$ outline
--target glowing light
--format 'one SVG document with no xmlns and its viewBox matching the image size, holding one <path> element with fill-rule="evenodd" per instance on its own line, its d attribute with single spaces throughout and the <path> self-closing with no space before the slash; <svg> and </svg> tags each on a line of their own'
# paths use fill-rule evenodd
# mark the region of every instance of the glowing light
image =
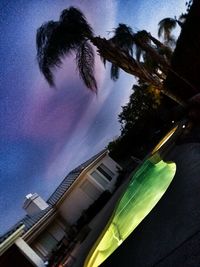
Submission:
<svg viewBox="0 0 200 267">
<path fill-rule="evenodd" d="M 106 258 L 110 256 L 113 252 L 131 233 L 153 208 L 156 205 L 167 189 L 173 178 L 176 171 L 176 167 L 175 163 L 167 163 L 162 160 L 154 165 L 149 158 L 142 165 L 133 176 L 126 190 L 118 204 L 110 220 L 91 250 L 85 262 L 84 267 L 98 267 Z"/>
<path fill-rule="evenodd" d="M 186 126 L 187 125 L 183 125 L 182 128 L 185 128 Z"/>
<path fill-rule="evenodd" d="M 170 138 L 175 132 L 177 130 L 178 126 L 175 127 L 165 135 L 165 136 L 156 146 L 153 150 L 152 153 L 153 154 L 161 148 Z"/>
</svg>

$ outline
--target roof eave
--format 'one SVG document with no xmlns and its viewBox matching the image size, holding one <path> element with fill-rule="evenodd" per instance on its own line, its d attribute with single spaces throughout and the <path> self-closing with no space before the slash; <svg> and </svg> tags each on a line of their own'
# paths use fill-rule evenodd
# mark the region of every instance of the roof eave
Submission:
<svg viewBox="0 0 200 267">
<path fill-rule="evenodd" d="M 24 231 L 25 226 L 24 224 L 22 225 L 14 232 L 0 244 L 0 256 L 11 246 L 12 246 L 17 239 L 18 237 L 19 239 L 20 235 L 21 237 Z"/>
<path fill-rule="evenodd" d="M 73 189 L 77 184 L 78 182 L 79 184 L 79 178 L 86 174 L 90 168 L 91 169 L 94 165 L 95 166 L 97 162 L 98 162 L 102 159 L 108 154 L 108 150 L 105 150 L 105 151 L 91 163 L 86 167 L 82 170 L 76 179 L 70 187 L 61 197 L 57 202 L 55 205 L 56 207 L 60 206 L 66 197 Z"/>
</svg>

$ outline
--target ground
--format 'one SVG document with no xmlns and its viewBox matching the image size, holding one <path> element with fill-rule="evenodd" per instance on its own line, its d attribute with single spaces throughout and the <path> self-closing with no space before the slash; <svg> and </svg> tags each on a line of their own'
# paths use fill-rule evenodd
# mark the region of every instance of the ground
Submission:
<svg viewBox="0 0 200 267">
<path fill-rule="evenodd" d="M 124 265 L 127 267 L 143 267 L 158 266 L 167 267 L 171 266 L 178 267 L 200 266 L 200 244 L 200 210 L 199 206 L 200 184 L 200 143 L 193 143 L 191 139 L 189 142 L 178 144 L 172 149 L 166 157 L 166 160 L 174 161 L 177 165 L 177 172 L 171 185 L 164 196 L 153 210 L 123 244 L 102 266 L 107 267 L 116 267 Z"/>
</svg>

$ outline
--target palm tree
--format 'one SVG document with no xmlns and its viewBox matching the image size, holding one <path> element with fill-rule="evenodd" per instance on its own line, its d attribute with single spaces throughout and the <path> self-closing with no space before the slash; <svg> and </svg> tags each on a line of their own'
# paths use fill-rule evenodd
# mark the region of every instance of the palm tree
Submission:
<svg viewBox="0 0 200 267">
<path fill-rule="evenodd" d="M 191 6 L 193 1 L 191 0 L 190 0 L 186 2 L 186 12 L 181 14 L 177 20 L 177 18 L 176 16 L 173 18 L 168 17 L 161 20 L 158 24 L 159 28 L 158 29 L 158 38 L 163 37 L 164 43 L 172 47 L 175 45 L 176 41 L 173 35 L 172 36 L 172 32 L 176 27 L 178 25 L 182 28 L 186 19 Z"/>
<path fill-rule="evenodd" d="M 156 60 L 162 69 L 169 68 L 169 64 L 164 56 L 159 54 L 151 44 L 149 38 L 158 47 L 164 47 L 159 41 L 154 38 L 148 33 L 144 31 L 140 35 L 144 37 L 139 39 L 139 34 L 133 34 L 131 28 L 121 23 L 115 31 L 115 36 L 109 40 L 99 37 L 95 37 L 91 26 L 87 23 L 86 19 L 81 11 L 73 7 L 71 7 L 62 11 L 59 21 L 50 21 L 42 25 L 37 31 L 36 41 L 37 49 L 37 58 L 40 70 L 44 75 L 49 84 L 53 87 L 54 83 L 53 71 L 55 67 L 61 65 L 63 56 L 75 53 L 77 65 L 81 79 L 82 79 L 87 87 L 93 91 L 97 92 L 97 84 L 94 75 L 94 53 L 92 45 L 96 46 L 97 50 L 101 57 L 112 63 L 113 78 L 116 79 L 119 73 L 118 68 L 122 69 L 126 72 L 135 76 L 147 83 L 152 84 L 175 101 L 183 105 L 183 101 L 163 87 L 162 81 L 156 73 L 150 73 L 146 67 L 132 56 L 133 51 L 132 46 L 134 43 Z"/>
<path fill-rule="evenodd" d="M 150 55 L 148 58 L 147 54 L 150 54 L 152 59 L 154 59 L 154 62 L 157 62 L 157 67 L 159 62 L 161 64 L 168 68 L 168 66 L 165 58 L 163 58 L 164 53 L 163 51 L 163 55 L 159 54 L 158 50 L 156 51 L 157 48 L 152 46 L 151 43 L 152 39 L 155 43 L 155 39 L 156 41 L 156 46 L 158 46 L 160 50 L 161 43 L 145 31 L 139 31 L 136 33 L 132 32 L 134 31 L 130 27 L 125 24 L 119 24 L 117 28 L 114 29 L 114 36 L 110 39 L 109 40 L 115 47 L 120 48 L 120 51 L 124 52 L 131 56 L 133 56 L 133 48 L 134 46 L 135 53 L 135 57 L 138 63 L 138 66 L 145 71 L 146 66 L 146 64 L 140 64 L 141 62 L 141 57 L 145 62 L 147 58 L 150 59 Z M 111 77 L 115 82 L 119 77 L 119 67 L 115 64 L 112 63 L 111 68 Z M 149 68 L 147 68 L 146 71 L 151 72 Z M 105 63 L 106 59 L 107 58 L 102 58 Z M 164 45 L 162 45 L 163 49 Z"/>
<path fill-rule="evenodd" d="M 172 55 L 172 49 L 168 46 L 162 43 L 145 30 L 139 31 L 134 34 L 131 28 L 124 24 L 120 24 L 115 30 L 114 34 L 115 33 L 114 37 L 108 40 L 115 44 L 115 46 L 127 54 L 132 56 L 133 52 L 132 46 L 135 45 L 136 51 L 136 56 L 138 67 L 145 75 L 146 80 L 141 78 L 141 75 L 136 76 L 145 81 L 148 82 L 147 79 L 151 78 L 151 84 L 157 87 L 161 92 L 181 105 L 185 106 L 185 103 L 177 96 L 172 93 L 169 89 L 164 87 L 163 83 L 158 84 L 158 80 L 161 82 L 168 72 L 172 72 L 176 76 L 194 90 L 194 87 L 183 77 L 176 72 L 171 68 L 170 63 Z M 119 69 L 116 64 L 112 64 L 111 71 L 111 77 L 114 81 L 118 78 L 119 74 Z M 144 62 L 142 65 L 140 62 L 140 58 L 142 54 Z M 125 71 L 135 75 L 127 70 Z M 101 54 L 102 56 L 103 50 Z M 95 45 L 98 46 L 98 44 Z"/>
<path fill-rule="evenodd" d="M 164 43 L 167 45 L 174 46 L 175 42 L 175 39 L 173 35 L 172 36 L 172 31 L 176 28 L 177 24 L 177 22 L 176 18 L 165 18 L 161 20 L 158 25 L 159 26 L 158 33 L 159 38 L 162 37 L 163 37 Z"/>
<path fill-rule="evenodd" d="M 94 54 L 93 49 L 91 45 L 88 41 L 88 38 L 93 36 L 92 30 L 90 26 L 86 21 L 84 17 L 80 11 L 74 8 L 70 8 L 64 10 L 61 14 L 59 22 L 50 21 L 42 25 L 37 31 L 36 41 L 37 49 L 37 57 L 39 66 L 41 71 L 44 75 L 49 84 L 53 86 L 54 82 L 52 70 L 55 66 L 61 66 L 61 58 L 65 55 L 70 54 L 73 50 L 76 55 L 76 61 L 78 68 L 80 76 L 83 80 L 87 87 L 92 90 L 96 91 L 97 87 L 96 81 L 94 77 Z"/>
<path fill-rule="evenodd" d="M 133 44 L 134 46 L 133 37 L 133 32 L 131 28 L 124 24 L 119 24 L 117 28 L 115 28 L 114 32 L 114 36 L 110 39 L 108 40 L 111 42 L 116 46 L 120 48 L 120 50 L 125 52 L 132 56 L 133 54 Z M 112 78 L 115 82 L 119 77 L 119 68 L 117 65 L 113 64 L 111 66 L 111 80 Z M 105 58 L 104 61 L 106 60 Z"/>
<path fill-rule="evenodd" d="M 112 40 L 108 41 L 99 37 L 94 37 L 91 27 L 87 22 L 83 14 L 77 8 L 70 7 L 69 9 L 65 9 L 61 14 L 59 22 L 50 21 L 42 25 L 37 31 L 36 41 L 37 49 L 37 58 L 40 69 L 51 86 L 54 85 L 53 72 L 53 68 L 61 65 L 61 58 L 65 55 L 75 52 L 77 65 L 80 75 L 87 87 L 95 91 L 97 87 L 94 75 L 94 52 L 91 43 L 96 46 L 100 55 L 127 72 L 137 76 L 141 76 L 142 79 L 149 79 L 145 76 L 149 76 L 138 69 L 138 64 L 125 50 L 121 51 L 118 46 L 114 44 Z"/>
</svg>

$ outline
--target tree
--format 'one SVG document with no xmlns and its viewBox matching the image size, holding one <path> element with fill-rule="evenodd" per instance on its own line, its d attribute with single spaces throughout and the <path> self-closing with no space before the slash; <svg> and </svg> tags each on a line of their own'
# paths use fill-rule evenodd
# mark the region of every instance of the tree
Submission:
<svg viewBox="0 0 200 267">
<path fill-rule="evenodd" d="M 134 85 L 132 89 L 133 93 L 130 96 L 128 104 L 122 107 L 122 111 L 119 115 L 119 121 L 121 124 L 121 132 L 123 137 L 127 132 L 136 130 L 137 134 L 140 135 L 142 131 L 145 131 L 145 128 L 148 128 L 150 132 L 154 131 L 157 127 L 161 125 L 159 121 L 162 121 L 161 117 L 163 116 L 164 105 L 163 98 L 161 95 L 159 90 L 150 85 L 147 85 L 141 82 L 140 81 L 139 85 Z"/>
<path fill-rule="evenodd" d="M 132 155 L 135 155 L 136 157 L 143 158 L 153 147 L 158 141 L 161 137 L 163 133 L 171 126 L 171 118 L 168 109 L 172 107 L 172 103 L 165 96 L 161 96 L 160 92 L 158 89 L 141 82 L 140 81 L 138 85 L 134 85 L 132 89 L 132 93 L 129 98 L 129 102 L 124 106 L 123 106 L 118 118 L 121 125 L 121 133 L 120 137 L 116 139 L 109 143 L 108 147 L 112 155 L 117 159 L 121 160 L 126 159 Z"/>
<path fill-rule="evenodd" d="M 146 64 L 139 65 L 149 73 L 157 76 L 156 68 L 161 68 L 166 72 L 169 67 L 169 62 L 171 55 L 171 49 L 163 44 L 149 33 L 144 30 L 134 33 L 131 28 L 125 24 L 120 24 L 114 31 L 114 37 L 108 40 L 112 42 L 112 43 L 123 51 L 127 53 L 133 57 L 133 45 L 135 49 L 135 57 L 138 63 L 141 63 L 141 57 L 144 64 L 151 58 L 151 61 L 154 62 L 154 66 L 155 68 L 150 70 Z M 111 79 L 116 80 L 119 75 L 119 70 L 115 67 L 114 69 L 112 63 L 111 72 Z M 116 71 L 116 76 L 114 75 L 113 70 Z"/>
<path fill-rule="evenodd" d="M 136 34 L 132 34 L 131 30 L 128 26 L 121 25 L 116 29 L 115 36 L 109 40 L 94 36 L 91 26 L 87 22 L 81 11 L 71 6 L 69 9 L 65 9 L 61 14 L 59 21 L 50 21 L 44 24 L 38 29 L 36 38 L 37 50 L 37 57 L 40 69 L 51 86 L 54 85 L 53 72 L 54 66 L 60 66 L 62 57 L 75 51 L 76 57 L 76 61 L 80 76 L 88 88 L 94 91 L 97 91 L 97 84 L 94 75 L 94 52 L 91 43 L 98 48 L 97 50 L 101 57 L 112 63 L 112 70 L 114 79 L 118 77 L 118 68 L 122 69 L 126 72 L 131 74 L 143 81 L 154 86 L 178 103 L 184 105 L 183 101 L 177 96 L 164 87 L 159 75 L 156 72 L 152 73 L 147 69 L 145 65 L 133 57 L 131 45 L 134 43 L 143 51 L 155 60 L 162 71 L 167 73 L 170 69 L 170 64 L 166 61 L 166 56 L 158 53 L 159 49 L 165 47 L 165 45 L 145 31 L 143 31 L 143 39 Z M 120 42 L 119 36 L 126 35 L 125 42 Z M 146 36 L 146 40 L 144 43 L 144 34 Z"/>
<path fill-rule="evenodd" d="M 192 0 L 188 0 L 190 1 L 186 2 L 186 12 L 181 14 L 177 20 L 177 18 L 176 16 L 173 18 L 168 17 L 161 20 L 158 24 L 159 28 L 158 29 L 158 35 L 159 37 L 163 37 L 164 43 L 169 46 L 174 47 L 176 42 L 175 38 L 172 34 L 172 32 L 176 27 L 178 25 L 182 28 L 185 21 L 187 17 L 189 11 L 192 4 Z"/>
<path fill-rule="evenodd" d="M 174 30 L 177 24 L 178 20 L 175 18 L 165 18 L 161 20 L 158 25 L 159 27 L 158 31 L 158 35 L 159 37 L 163 37 L 164 41 L 165 44 L 167 45 L 174 46 L 175 44 L 175 39 L 173 35 L 172 37 L 172 30 Z"/>
<path fill-rule="evenodd" d="M 199 59 L 200 55 L 199 44 L 200 40 L 199 25 L 200 1 L 196 0 L 193 0 L 193 4 L 191 6 L 190 10 L 187 15 L 187 18 L 182 28 L 179 38 L 178 38 L 171 63 L 171 65 L 174 71 L 177 72 L 187 80 L 187 83 L 184 82 L 176 77 L 173 73 L 169 73 L 165 81 L 166 86 L 172 90 L 175 94 L 180 95 L 182 99 L 185 99 L 188 104 L 190 98 L 194 97 L 194 95 L 199 93 L 200 83 L 199 75 L 200 63 Z"/>
<path fill-rule="evenodd" d="M 133 32 L 131 28 L 124 24 L 119 24 L 119 25 L 114 31 L 114 35 L 109 41 L 126 53 L 127 53 L 132 56 L 133 54 L 133 44 L 134 46 L 133 37 Z M 119 68 L 116 64 L 112 63 L 111 68 L 111 79 L 115 81 L 119 78 Z M 106 58 L 103 58 L 103 61 L 106 62 Z"/>
<path fill-rule="evenodd" d="M 87 87 L 93 90 L 97 87 L 93 72 L 94 62 L 94 53 L 90 43 L 97 47 L 98 51 L 102 57 L 121 68 L 127 72 L 147 81 L 161 86 L 160 81 L 148 73 L 128 52 L 123 49 L 120 49 L 119 45 L 115 44 L 112 40 L 108 40 L 98 37 L 94 37 L 91 27 L 87 22 L 83 14 L 77 9 L 73 7 L 64 10 L 61 14 L 59 22 L 50 21 L 44 24 L 38 29 L 36 38 L 37 50 L 37 57 L 40 69 L 51 86 L 54 85 L 52 69 L 56 66 L 60 66 L 62 57 L 74 51 L 76 54 L 76 59 L 80 75 Z M 86 59 L 85 63 L 82 57 Z"/>
<path fill-rule="evenodd" d="M 84 82 L 87 87 L 95 91 L 97 87 L 96 81 L 94 77 L 94 54 L 93 49 L 91 45 L 88 41 L 88 38 L 93 36 L 92 30 L 90 26 L 86 21 L 82 13 L 78 10 L 74 8 L 64 9 L 61 14 L 59 22 L 50 21 L 44 24 L 38 29 L 36 38 L 37 52 L 37 57 L 39 65 L 41 71 L 44 75 L 49 84 L 53 86 L 54 82 L 52 68 L 61 65 L 61 58 L 65 55 L 69 54 L 74 50 L 76 54 L 76 61 L 78 68 L 80 76 Z"/>
</svg>

